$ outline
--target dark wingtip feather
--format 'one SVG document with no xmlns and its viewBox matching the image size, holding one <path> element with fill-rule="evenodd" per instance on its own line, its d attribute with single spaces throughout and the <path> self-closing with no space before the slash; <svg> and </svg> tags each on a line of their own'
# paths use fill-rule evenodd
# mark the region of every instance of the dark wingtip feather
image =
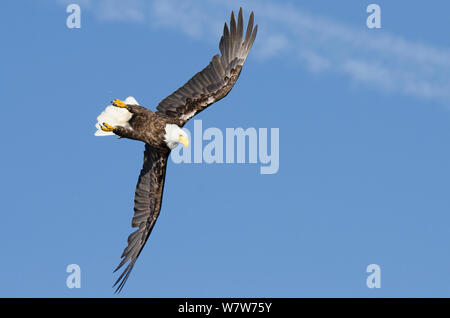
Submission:
<svg viewBox="0 0 450 318">
<path fill-rule="evenodd" d="M 252 35 L 248 44 L 247 49 L 247 50 L 251 50 L 250 49 L 252 46 L 255 40 L 258 28 L 258 26 L 257 24 L 253 30 Z"/>
<path fill-rule="evenodd" d="M 132 270 L 134 266 L 134 262 L 130 262 L 128 265 L 117 280 L 116 281 L 112 287 L 114 288 L 117 284 L 119 284 L 115 291 L 115 294 L 117 294 L 121 292 Z"/>
<path fill-rule="evenodd" d="M 226 21 L 224 24 L 223 35 L 223 37 L 227 38 L 229 35 L 229 31 L 228 26 Z"/>
<path fill-rule="evenodd" d="M 235 18 L 234 11 L 232 11 L 230 22 L 230 31 L 232 43 L 235 40 L 236 36 L 236 22 Z"/>
<path fill-rule="evenodd" d="M 223 49 L 222 55 L 225 61 L 229 61 L 228 60 L 230 56 L 230 34 L 227 23 L 225 22 L 224 26 L 223 37 Z"/>
<path fill-rule="evenodd" d="M 238 37 L 241 43 L 243 36 L 243 23 L 244 25 L 243 18 L 242 6 L 239 11 L 238 18 L 238 22 L 237 29 L 238 27 L 237 33 L 238 31 Z"/>
<path fill-rule="evenodd" d="M 245 39 L 245 43 L 248 43 L 249 40 L 253 30 L 254 19 L 254 15 L 253 10 L 250 15 L 247 27 Z"/>
</svg>

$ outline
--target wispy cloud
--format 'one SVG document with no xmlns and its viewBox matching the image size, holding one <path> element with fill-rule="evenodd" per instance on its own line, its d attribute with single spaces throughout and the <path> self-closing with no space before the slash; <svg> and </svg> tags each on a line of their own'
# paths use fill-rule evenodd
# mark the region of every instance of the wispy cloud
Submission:
<svg viewBox="0 0 450 318">
<path fill-rule="evenodd" d="M 100 1 L 97 3 L 98 7 L 98 17 L 104 20 L 123 21 L 144 22 L 146 17 L 145 12 L 145 5 L 142 1 L 138 0 L 130 0 L 126 1 L 118 0 L 110 0 L 106 1 Z"/>
<path fill-rule="evenodd" d="M 333 72 L 347 75 L 350 80 L 394 94 L 401 94 L 450 104 L 450 50 L 412 41 L 381 30 L 374 31 L 351 25 L 326 17 L 315 15 L 288 4 L 251 0 L 245 2 L 245 8 L 254 10 L 260 27 L 258 39 L 255 43 L 255 55 L 263 62 L 280 56 L 300 61 L 307 71 L 323 74 Z M 197 40 L 216 42 L 222 28 L 223 22 L 231 9 L 237 9 L 242 5 L 242 1 L 194 0 L 186 1 L 164 0 L 147 1 L 143 0 L 124 1 L 112 0 L 83 0 L 85 8 L 102 20 L 125 21 L 137 23 L 146 23 L 156 28 L 168 28 L 177 30 Z"/>
</svg>

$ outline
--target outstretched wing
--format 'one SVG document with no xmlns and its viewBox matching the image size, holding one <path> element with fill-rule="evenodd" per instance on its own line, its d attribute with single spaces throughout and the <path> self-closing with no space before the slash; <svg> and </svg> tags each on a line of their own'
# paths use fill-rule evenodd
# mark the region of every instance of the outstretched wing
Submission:
<svg viewBox="0 0 450 318">
<path fill-rule="evenodd" d="M 242 68 L 255 39 L 257 31 L 257 24 L 253 29 L 254 16 L 252 11 L 247 27 L 245 39 L 243 37 L 243 16 L 241 7 L 239 12 L 237 25 L 233 11 L 231 15 L 230 30 L 225 22 L 223 34 L 220 41 L 219 48 L 222 56 L 215 55 L 207 67 L 195 75 L 183 86 L 160 102 L 157 107 L 158 112 L 179 120 L 179 125 L 182 126 L 192 117 L 206 108 L 210 105 L 226 96 L 231 90 L 238 78 Z"/>
<path fill-rule="evenodd" d="M 137 227 L 139 228 L 128 237 L 128 245 L 124 250 L 121 256 L 122 260 L 114 272 L 120 269 L 123 265 L 129 261 L 127 266 L 115 283 L 114 286 L 118 285 L 116 292 L 120 292 L 127 280 L 133 267 L 149 236 L 154 226 L 160 211 L 163 193 L 164 184 L 167 161 L 169 153 L 152 148 L 147 143 L 145 147 L 143 168 L 142 169 L 136 187 L 134 205 L 134 215 L 132 221 L 132 227 Z"/>
</svg>

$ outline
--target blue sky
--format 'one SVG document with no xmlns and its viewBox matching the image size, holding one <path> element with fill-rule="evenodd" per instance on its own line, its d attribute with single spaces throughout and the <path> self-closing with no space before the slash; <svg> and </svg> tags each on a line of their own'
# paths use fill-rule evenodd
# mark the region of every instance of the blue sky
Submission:
<svg viewBox="0 0 450 318">
<path fill-rule="evenodd" d="M 380 1 L 382 29 L 370 30 L 365 26 L 367 1 L 244 1 L 128 1 L 1 1 L 0 85 L 3 110 L 0 190 L 2 218 L 0 227 L 1 259 L 0 297 L 113 297 L 114 270 L 130 233 L 134 188 L 142 163 L 143 144 L 111 137 L 94 137 L 96 117 L 112 99 L 131 96 L 151 108 L 205 66 L 217 51 L 223 22 L 242 5 L 246 16 L 253 9 L 260 31 L 238 82 L 228 97 L 199 115 L 204 127 L 280 128 L 280 168 L 277 174 L 260 175 L 259 164 L 175 164 L 169 161 L 162 213 L 120 297 L 450 297 L 450 236 L 449 232 L 450 128 L 450 44 L 447 0 L 430 3 Z M 81 29 L 66 28 L 66 5 L 73 2 L 81 5 Z M 82 267 L 81 289 L 66 288 L 66 266 L 74 263 Z M 373 263 L 381 266 L 381 289 L 366 288 L 366 266 Z"/>
</svg>

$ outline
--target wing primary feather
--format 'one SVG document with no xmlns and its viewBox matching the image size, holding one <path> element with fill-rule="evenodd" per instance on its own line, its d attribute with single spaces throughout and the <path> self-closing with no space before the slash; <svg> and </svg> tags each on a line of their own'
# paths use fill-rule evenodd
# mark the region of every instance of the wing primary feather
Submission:
<svg viewBox="0 0 450 318">
<path fill-rule="evenodd" d="M 232 11 L 230 23 L 230 46 L 231 48 L 230 53 L 230 57 L 234 56 L 234 54 L 236 47 L 237 33 L 236 26 L 236 22 L 235 18 L 234 11 Z"/>
<path fill-rule="evenodd" d="M 255 13 L 251 12 L 247 27 L 245 40 L 246 46 L 249 42 L 249 40 L 251 36 L 253 29 L 254 18 L 254 14 Z"/>
<path fill-rule="evenodd" d="M 238 39 L 240 40 L 239 42 L 239 46 L 241 46 L 243 37 L 243 17 L 242 6 L 239 11 L 238 18 L 238 29 L 237 27 L 238 35 Z"/>
<path fill-rule="evenodd" d="M 250 40 L 246 48 L 247 51 L 249 51 L 253 44 L 256 37 L 257 32 L 258 28 L 258 26 L 257 24 L 253 30 Z"/>
<path fill-rule="evenodd" d="M 120 283 L 115 292 L 117 294 L 121 292 L 125 284 L 128 279 L 131 272 L 134 266 L 134 262 L 131 262 L 117 280 L 113 286 L 114 288 L 120 281 Z"/>
<path fill-rule="evenodd" d="M 226 62 L 229 61 L 230 50 L 229 43 L 229 32 L 228 28 L 227 23 L 225 23 L 224 28 L 223 34 L 224 42 L 224 50 L 223 57 Z"/>
</svg>

